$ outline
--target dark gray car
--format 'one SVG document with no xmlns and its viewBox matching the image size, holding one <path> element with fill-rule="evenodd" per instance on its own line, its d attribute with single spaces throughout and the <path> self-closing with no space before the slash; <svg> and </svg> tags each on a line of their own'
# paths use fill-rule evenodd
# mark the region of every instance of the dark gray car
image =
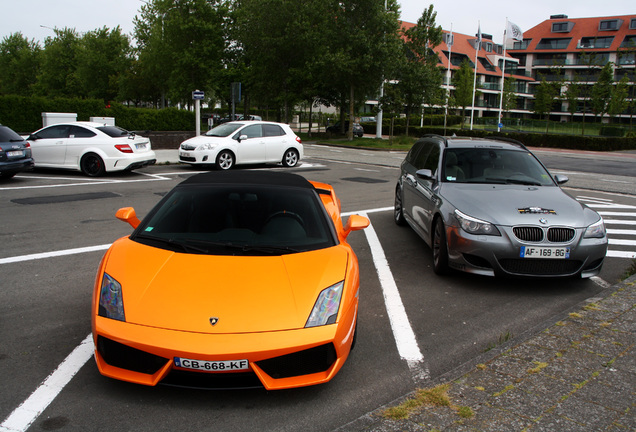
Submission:
<svg viewBox="0 0 636 432">
<path fill-rule="evenodd" d="M 521 143 L 509 141 L 458 137 L 426 136 L 416 142 L 403 162 L 395 193 L 395 222 L 399 225 L 409 225 L 432 248 L 434 269 L 437 274 L 444 274 L 453 269 L 484 275 L 534 276 L 543 277 L 571 276 L 590 277 L 599 274 L 607 251 L 607 238 L 604 224 L 600 215 L 563 191 L 559 185 L 568 181 L 567 177 L 560 175 L 553 177 L 535 156 Z"/>
<path fill-rule="evenodd" d="M 7 179 L 12 177 L 19 172 L 33 169 L 34 163 L 31 152 L 30 145 L 19 135 L 7 126 L 0 125 L 0 179 Z"/>
</svg>

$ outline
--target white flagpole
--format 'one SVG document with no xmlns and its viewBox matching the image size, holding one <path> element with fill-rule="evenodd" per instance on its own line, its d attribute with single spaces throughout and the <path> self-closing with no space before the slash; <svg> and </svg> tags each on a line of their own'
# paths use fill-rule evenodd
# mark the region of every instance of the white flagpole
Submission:
<svg viewBox="0 0 636 432">
<path fill-rule="evenodd" d="M 506 18 L 506 24 L 504 32 L 503 47 L 502 75 L 501 81 L 500 102 L 499 106 L 498 123 L 498 133 L 501 129 L 502 109 L 504 90 L 504 81 L 506 54 L 507 31 L 508 27 L 508 18 Z"/>
<path fill-rule="evenodd" d="M 450 79 L 451 75 L 450 71 L 451 67 L 452 51 L 453 39 L 452 26 L 452 22 L 451 24 L 450 32 L 447 40 L 447 45 L 449 49 L 448 65 L 447 69 L 446 78 L 446 99 L 445 103 L 444 126 L 444 135 L 446 135 L 447 121 L 448 105 L 450 90 Z"/>
<path fill-rule="evenodd" d="M 472 99 L 471 114 L 470 130 L 473 131 L 473 123 L 475 106 L 476 84 L 477 73 L 478 65 L 478 54 L 481 47 L 481 38 L 480 23 L 478 20 L 478 33 L 476 45 L 475 61 L 473 89 Z"/>
</svg>

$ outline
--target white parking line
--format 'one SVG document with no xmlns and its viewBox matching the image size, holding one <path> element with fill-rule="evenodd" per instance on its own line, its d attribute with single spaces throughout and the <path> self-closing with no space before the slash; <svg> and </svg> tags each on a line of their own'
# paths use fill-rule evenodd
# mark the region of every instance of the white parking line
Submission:
<svg viewBox="0 0 636 432">
<path fill-rule="evenodd" d="M 89 247 L 77 248 L 55 251 L 33 254 L 4 258 L 0 258 L 0 264 L 5 264 L 26 261 L 48 258 L 77 254 L 90 252 L 104 250 L 108 249 L 110 246 L 110 244 L 106 244 L 102 245 L 94 246 Z"/>
<path fill-rule="evenodd" d="M 58 367 L 27 399 L 6 418 L 0 426 L 0 432 L 19 432 L 26 431 L 29 427 L 57 396 L 79 370 L 90 358 L 94 352 L 92 336 L 89 334 Z"/>
</svg>

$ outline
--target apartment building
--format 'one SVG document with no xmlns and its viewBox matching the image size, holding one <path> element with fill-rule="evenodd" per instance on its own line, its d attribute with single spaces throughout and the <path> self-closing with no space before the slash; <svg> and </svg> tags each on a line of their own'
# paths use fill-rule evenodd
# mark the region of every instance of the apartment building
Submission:
<svg viewBox="0 0 636 432">
<path fill-rule="evenodd" d="M 618 82 L 626 74 L 633 88 L 635 80 L 636 54 L 636 15 L 569 19 L 568 15 L 552 15 L 549 19 L 523 32 L 523 42 L 516 42 L 506 51 L 518 61 L 518 69 L 534 80 L 529 86 L 530 93 L 534 93 L 538 84 L 543 80 L 561 83 L 561 95 L 565 92 L 569 83 L 574 82 L 583 87 L 573 121 L 581 121 L 583 116 L 591 117 L 595 115 L 583 99 L 589 96 L 591 87 L 597 82 L 602 68 L 609 62 L 613 64 L 614 82 Z M 550 115 L 553 120 L 567 121 L 571 119 L 567 102 L 556 102 Z M 519 107 L 521 113 L 531 114 L 533 109 L 533 99 L 520 100 Z M 631 113 L 626 111 L 619 115 L 613 121 L 627 121 Z"/>
<path fill-rule="evenodd" d="M 589 87 L 581 91 L 576 114 L 572 120 L 567 102 L 556 99 L 550 118 L 557 121 L 581 121 L 583 116 L 595 117 L 588 104 L 584 99 L 589 96 L 591 87 L 597 82 L 602 68 L 608 61 L 613 64 L 615 83 L 626 74 L 632 87 L 630 94 L 633 98 L 633 88 L 636 81 L 636 15 L 571 19 L 564 15 L 553 15 L 547 20 L 523 32 L 523 42 L 507 39 L 505 51 L 502 44 L 493 43 L 492 35 L 482 34 L 482 42 L 475 61 L 477 35 L 469 35 L 453 32 L 452 43 L 448 31 L 444 30 L 443 42 L 434 49 L 439 59 L 439 67 L 450 72 L 451 78 L 445 78 L 444 87 L 453 92 L 452 75 L 466 59 L 473 69 L 477 68 L 475 109 L 474 118 L 499 116 L 499 100 L 502 84 L 502 68 L 505 62 L 504 75 L 506 79 L 514 78 L 514 91 L 517 97 L 517 105 L 505 113 L 506 117 L 530 118 L 534 116 L 534 95 L 541 81 L 558 82 L 563 96 L 569 83 L 575 80 L 578 85 Z M 613 120 L 628 122 L 631 113 L 626 111 Z M 402 22 L 403 30 L 413 27 L 414 23 Z"/>
</svg>

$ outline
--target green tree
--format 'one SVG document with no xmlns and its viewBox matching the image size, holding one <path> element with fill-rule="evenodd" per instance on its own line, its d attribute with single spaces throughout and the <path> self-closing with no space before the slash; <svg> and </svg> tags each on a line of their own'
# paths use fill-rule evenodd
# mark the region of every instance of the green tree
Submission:
<svg viewBox="0 0 636 432">
<path fill-rule="evenodd" d="M 118 97 L 121 79 L 131 67 L 131 49 L 128 37 L 121 33 L 120 27 L 115 27 L 112 31 L 104 27 L 100 29 L 91 31 L 83 35 L 78 46 L 77 57 L 76 77 L 81 91 L 80 96 L 88 98 L 101 99 L 106 102 L 114 100 Z"/>
<path fill-rule="evenodd" d="M 513 77 L 509 77 L 504 80 L 502 111 L 505 113 L 509 111 L 517 106 L 517 96 L 515 91 L 517 80 Z"/>
<path fill-rule="evenodd" d="M 65 28 L 63 29 L 55 29 L 55 37 L 47 37 L 44 43 L 40 73 L 38 80 L 38 91 L 41 95 L 51 97 L 65 97 L 74 98 L 81 94 L 81 87 L 77 78 L 76 74 L 80 44 L 79 36 L 75 29 Z"/>
<path fill-rule="evenodd" d="M 558 87 L 554 83 L 546 81 L 545 77 L 542 77 L 541 81 L 536 91 L 535 95 L 534 112 L 538 115 L 546 120 L 546 133 L 548 133 L 549 125 L 549 116 L 559 91 Z"/>
<path fill-rule="evenodd" d="M 191 91 L 198 89 L 213 93 L 215 89 L 215 79 L 221 72 L 226 40 L 224 36 L 224 20 L 227 16 L 227 3 L 221 0 L 150 0 L 141 6 L 140 14 L 134 18 L 135 36 L 138 42 L 138 56 L 139 60 L 138 73 L 145 79 L 153 81 L 157 92 L 161 94 L 162 101 L 167 97 L 174 103 L 191 103 Z"/>
<path fill-rule="evenodd" d="M 578 111 L 578 103 L 581 92 L 581 87 L 579 78 L 576 72 L 572 79 L 567 84 L 566 89 L 564 93 L 564 99 L 568 104 L 568 111 L 570 114 L 573 121 L 575 115 Z"/>
<path fill-rule="evenodd" d="M 592 110 L 596 116 L 602 117 L 607 112 L 612 90 L 613 82 L 613 70 L 612 63 L 607 62 L 601 71 L 597 82 L 592 86 L 591 95 L 591 104 Z"/>
<path fill-rule="evenodd" d="M 402 94 L 401 98 L 403 101 L 406 114 L 406 136 L 409 130 L 410 117 L 413 112 L 419 111 L 425 99 L 430 102 L 438 99 L 438 94 L 441 89 L 442 75 L 437 65 L 439 60 L 433 49 L 441 43 L 443 34 L 441 26 L 435 24 L 436 14 L 431 4 L 428 9 L 424 10 L 415 27 L 410 28 L 404 32 L 403 47 L 404 51 L 403 60 L 400 64 L 398 76 L 397 90 Z"/>
<path fill-rule="evenodd" d="M 452 80 L 452 84 L 455 88 L 453 95 L 454 103 L 462 109 L 462 121 L 461 126 L 463 130 L 465 119 L 465 113 L 466 107 L 472 104 L 473 82 L 473 70 L 469 61 L 464 59 L 460 65 L 460 67 L 453 75 Z"/>
<path fill-rule="evenodd" d="M 327 26 L 323 29 L 329 37 L 322 54 L 317 60 L 321 68 L 321 80 L 325 83 L 329 83 L 329 90 L 322 99 L 342 107 L 341 112 L 348 111 L 349 120 L 353 124 L 355 105 L 370 96 L 376 94 L 388 66 L 392 64 L 401 53 L 399 35 L 399 7 L 396 0 L 324 0 L 329 4 Z M 348 139 L 353 140 L 353 128 L 349 128 Z M 348 102 L 348 110 L 345 107 Z"/>
<path fill-rule="evenodd" d="M 618 83 L 612 88 L 611 93 L 610 99 L 608 105 L 607 111 L 610 117 L 610 124 L 612 121 L 613 117 L 622 113 L 627 109 L 629 103 L 628 99 L 629 79 L 627 75 L 624 75 Z"/>
<path fill-rule="evenodd" d="M 34 92 L 34 87 L 37 82 L 41 59 L 41 48 L 38 43 L 33 40 L 30 41 L 18 32 L 4 38 L 0 44 L 0 94 L 8 94 L 24 96 L 31 96 Z"/>
</svg>

